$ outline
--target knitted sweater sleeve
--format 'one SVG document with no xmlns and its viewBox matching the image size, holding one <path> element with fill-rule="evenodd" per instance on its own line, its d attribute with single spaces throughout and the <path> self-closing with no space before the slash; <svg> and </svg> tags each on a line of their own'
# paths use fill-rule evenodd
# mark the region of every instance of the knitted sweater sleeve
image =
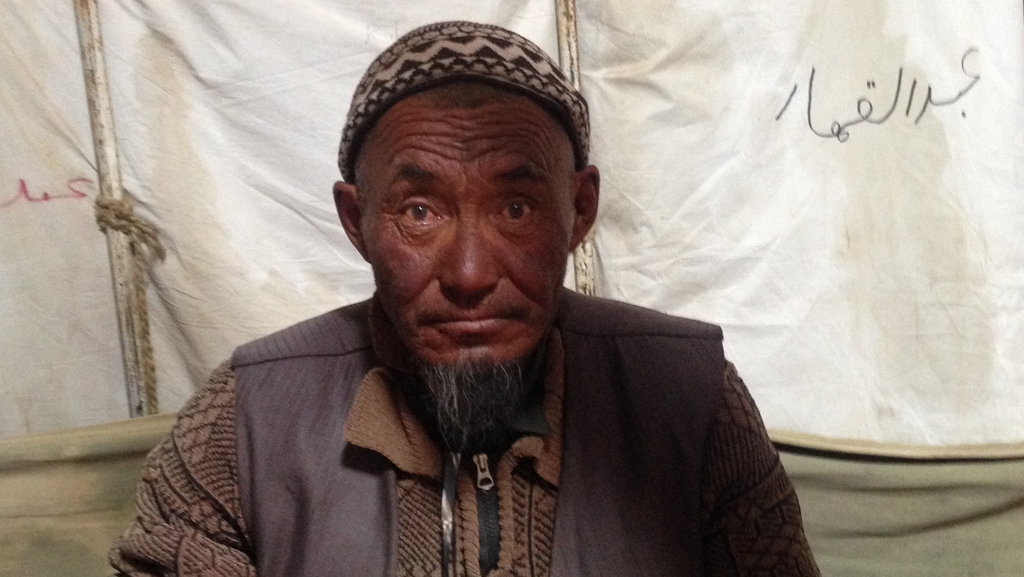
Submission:
<svg viewBox="0 0 1024 577">
<path fill-rule="evenodd" d="M 711 577 L 743 577 L 751 575 L 778 577 L 816 577 L 820 575 L 803 531 L 800 508 L 795 491 L 772 444 L 751 396 L 731 363 L 726 368 L 724 379 L 724 397 L 707 440 L 702 493 L 706 574 Z"/>
<path fill-rule="evenodd" d="M 226 364 L 214 371 L 207 385 L 193 397 L 181 411 L 171 431 L 148 456 L 137 487 L 136 516 L 109 553 L 109 560 L 119 574 L 135 577 L 164 576 L 254 577 L 256 573 L 242 516 L 238 490 L 234 417 L 235 383 L 234 373 Z"/>
</svg>

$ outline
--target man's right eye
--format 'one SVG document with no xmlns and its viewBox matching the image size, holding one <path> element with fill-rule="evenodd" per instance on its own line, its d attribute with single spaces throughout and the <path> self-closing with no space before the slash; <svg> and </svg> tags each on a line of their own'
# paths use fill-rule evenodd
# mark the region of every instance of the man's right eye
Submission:
<svg viewBox="0 0 1024 577">
<path fill-rule="evenodd" d="M 402 212 L 403 219 L 407 222 L 413 224 L 431 224 L 440 220 L 440 215 L 426 204 L 417 203 L 407 205 Z"/>
</svg>

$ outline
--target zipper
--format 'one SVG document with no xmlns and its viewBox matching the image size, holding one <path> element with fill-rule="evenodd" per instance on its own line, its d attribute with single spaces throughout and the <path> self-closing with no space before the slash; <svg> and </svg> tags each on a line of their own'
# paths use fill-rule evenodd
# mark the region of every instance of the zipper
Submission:
<svg viewBox="0 0 1024 577">
<path fill-rule="evenodd" d="M 499 559 L 500 535 L 498 496 L 493 476 L 490 471 L 490 459 L 488 455 L 481 453 L 473 456 L 473 461 L 476 468 L 476 492 L 478 516 L 479 540 L 480 553 L 479 558 L 481 574 L 485 576 L 491 571 L 497 568 Z"/>
<path fill-rule="evenodd" d="M 456 573 L 453 566 L 455 557 L 454 512 L 457 490 L 457 476 L 461 457 L 460 453 L 445 453 L 442 485 L 441 506 L 442 541 L 441 558 L 442 577 L 451 577 Z"/>
<path fill-rule="evenodd" d="M 487 492 L 494 487 L 495 483 L 493 477 L 490 472 L 488 458 L 486 454 L 481 453 L 473 456 L 473 461 L 476 466 L 477 482 L 477 488 Z"/>
</svg>

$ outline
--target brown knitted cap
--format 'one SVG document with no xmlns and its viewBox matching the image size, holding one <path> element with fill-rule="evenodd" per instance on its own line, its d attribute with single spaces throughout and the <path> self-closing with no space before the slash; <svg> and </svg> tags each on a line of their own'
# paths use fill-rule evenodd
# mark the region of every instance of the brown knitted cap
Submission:
<svg viewBox="0 0 1024 577">
<path fill-rule="evenodd" d="M 533 98 L 557 116 L 573 143 L 577 170 L 586 166 L 589 152 L 589 126 L 588 107 L 582 96 L 564 76 L 555 62 L 536 45 L 522 36 L 497 26 L 461 21 L 434 23 L 415 29 L 400 38 L 372 62 L 355 90 L 340 144 L 338 161 L 344 181 L 355 183 L 355 162 L 363 140 L 375 122 L 396 102 L 415 93 L 455 80 L 477 80 L 511 89 Z"/>
</svg>

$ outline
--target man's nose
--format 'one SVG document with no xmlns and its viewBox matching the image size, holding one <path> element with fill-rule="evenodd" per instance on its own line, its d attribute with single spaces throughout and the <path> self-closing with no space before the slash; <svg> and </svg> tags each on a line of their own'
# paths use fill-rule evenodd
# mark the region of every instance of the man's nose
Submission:
<svg viewBox="0 0 1024 577">
<path fill-rule="evenodd" d="M 442 292 L 448 300 L 462 307 L 473 307 L 494 290 L 500 278 L 500 268 L 492 247 L 487 243 L 486 226 L 475 217 L 457 220 L 448 245 L 441 255 L 439 279 Z"/>
</svg>

